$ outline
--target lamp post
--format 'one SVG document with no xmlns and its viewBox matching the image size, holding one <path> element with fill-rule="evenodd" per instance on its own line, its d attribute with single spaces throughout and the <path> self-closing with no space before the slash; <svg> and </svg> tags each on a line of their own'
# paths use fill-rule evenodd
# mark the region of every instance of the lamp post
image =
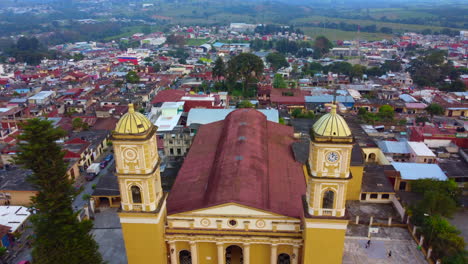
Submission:
<svg viewBox="0 0 468 264">
<path fill-rule="evenodd" d="M 430 244 L 430 243 L 432 240 L 433 230 L 434 228 L 431 222 L 431 229 L 430 236 L 427 242 L 428 244 L 429 246 Z M 424 213 L 425 218 L 426 217 L 430 217 L 431 215 L 427 213 Z"/>
</svg>

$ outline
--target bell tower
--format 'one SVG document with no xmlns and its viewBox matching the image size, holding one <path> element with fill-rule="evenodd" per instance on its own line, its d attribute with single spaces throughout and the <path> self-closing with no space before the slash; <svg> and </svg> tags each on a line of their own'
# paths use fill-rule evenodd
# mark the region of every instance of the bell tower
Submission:
<svg viewBox="0 0 468 264">
<path fill-rule="evenodd" d="M 133 264 L 146 263 L 150 259 L 157 263 L 167 263 L 167 254 L 164 231 L 166 212 L 165 196 L 162 190 L 160 172 L 160 160 L 157 150 L 156 127 L 143 115 L 134 110 L 133 104 L 129 104 L 128 112 L 118 122 L 112 136 L 116 165 L 116 175 L 118 180 L 121 197 L 121 211 L 119 215 L 125 243 L 128 263 Z"/>
<path fill-rule="evenodd" d="M 305 199 L 306 203 L 304 221 L 304 263 L 342 263 L 344 239 L 348 221 L 346 217 L 346 195 L 348 183 L 352 177 L 350 170 L 351 153 L 354 141 L 347 123 L 337 112 L 335 104 L 327 104 L 331 109 L 329 113 L 321 117 L 314 125 L 311 132 L 310 152 L 306 171 L 307 191 Z"/>
</svg>

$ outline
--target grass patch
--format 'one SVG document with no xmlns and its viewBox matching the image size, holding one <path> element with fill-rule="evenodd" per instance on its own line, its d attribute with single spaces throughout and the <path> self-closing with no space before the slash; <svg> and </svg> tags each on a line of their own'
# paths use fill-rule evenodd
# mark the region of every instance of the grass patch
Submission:
<svg viewBox="0 0 468 264">
<path fill-rule="evenodd" d="M 192 46 L 199 46 L 208 42 L 210 40 L 208 39 L 187 39 L 187 45 Z"/>
<path fill-rule="evenodd" d="M 350 40 L 358 38 L 357 32 L 349 31 L 344 31 L 340 30 L 315 27 L 301 27 L 305 34 L 315 38 L 316 37 L 321 35 L 326 37 L 332 41 L 341 40 Z M 387 39 L 391 39 L 392 35 L 380 33 L 373 33 L 361 32 L 359 38 L 361 39 L 372 41 L 377 40 Z"/>
<path fill-rule="evenodd" d="M 427 25 L 405 24 L 386 22 L 377 21 L 371 20 L 349 19 L 339 18 L 335 18 L 323 16 L 310 16 L 312 17 L 293 19 L 292 23 L 300 25 L 302 23 L 307 23 L 330 22 L 336 22 L 334 23 L 344 22 L 350 24 L 357 24 L 363 26 L 371 25 L 375 24 L 378 29 L 385 27 L 392 28 L 394 32 L 417 31 L 421 31 L 425 29 L 430 29 L 439 31 L 447 27 L 442 27 Z M 453 30 L 459 30 L 461 29 L 450 28 Z M 367 33 L 370 34 L 379 34 L 377 33 Z M 328 30 L 333 30 L 331 29 L 325 29 Z"/>
</svg>

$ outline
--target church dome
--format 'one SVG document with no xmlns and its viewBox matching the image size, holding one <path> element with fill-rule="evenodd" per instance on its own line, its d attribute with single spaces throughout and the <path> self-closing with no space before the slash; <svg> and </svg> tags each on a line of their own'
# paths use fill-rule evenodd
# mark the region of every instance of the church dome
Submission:
<svg viewBox="0 0 468 264">
<path fill-rule="evenodd" d="M 135 112 L 133 104 L 129 104 L 127 113 L 121 117 L 116 126 L 115 132 L 121 134 L 141 134 L 147 131 L 152 127 L 152 123 L 141 113 Z"/>
<path fill-rule="evenodd" d="M 313 130 L 316 135 L 327 137 L 347 137 L 351 136 L 351 131 L 344 118 L 337 114 L 337 109 L 336 111 L 337 106 L 335 104 L 331 104 L 331 111 L 320 118 L 313 126 Z"/>
</svg>

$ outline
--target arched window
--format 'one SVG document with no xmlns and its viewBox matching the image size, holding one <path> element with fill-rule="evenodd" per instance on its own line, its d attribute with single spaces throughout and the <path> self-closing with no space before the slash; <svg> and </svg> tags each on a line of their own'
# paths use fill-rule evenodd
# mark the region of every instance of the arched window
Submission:
<svg viewBox="0 0 468 264">
<path fill-rule="evenodd" d="M 131 188 L 132 198 L 132 202 L 135 203 L 142 203 L 141 192 L 140 188 L 137 186 L 132 186 Z"/>
<path fill-rule="evenodd" d="M 284 253 L 283 253 L 279 255 L 278 254 L 277 264 L 289 264 L 291 263 L 291 259 L 289 255 Z"/>
<path fill-rule="evenodd" d="M 323 198 L 322 208 L 327 209 L 333 209 L 334 207 L 334 197 L 335 193 L 331 190 L 328 190 L 324 193 Z"/>
<path fill-rule="evenodd" d="M 186 250 L 183 250 L 179 252 L 179 263 L 182 264 L 192 264 L 191 254 L 192 253 Z"/>
</svg>

